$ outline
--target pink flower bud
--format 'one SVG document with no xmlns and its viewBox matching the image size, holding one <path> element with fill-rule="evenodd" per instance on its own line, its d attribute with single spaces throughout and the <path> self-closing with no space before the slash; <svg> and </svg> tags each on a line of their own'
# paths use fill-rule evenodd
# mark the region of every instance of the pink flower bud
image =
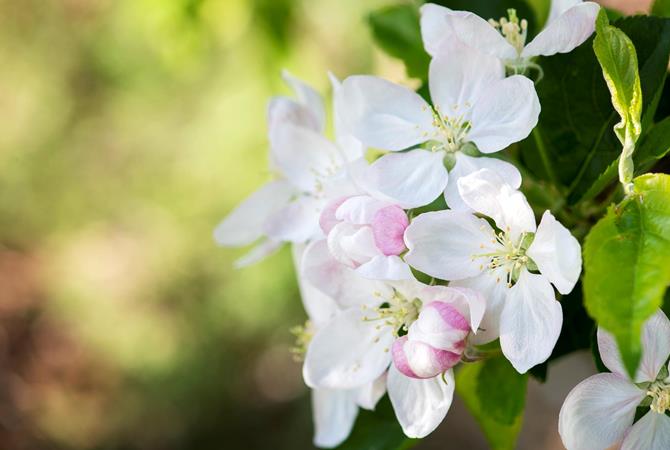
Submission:
<svg viewBox="0 0 670 450">
<path fill-rule="evenodd" d="M 394 364 L 399 371 L 408 377 L 421 379 L 434 377 L 448 370 L 458 363 L 460 359 L 460 352 L 459 354 L 437 349 L 423 342 L 409 340 L 407 336 L 403 336 L 395 341 L 392 347 L 392 356 Z"/>
<path fill-rule="evenodd" d="M 371 224 L 376 246 L 385 256 L 398 255 L 405 251 L 404 233 L 409 224 L 409 220 L 404 210 L 397 205 L 391 205 L 383 208 L 377 211 L 374 216 Z"/>
<path fill-rule="evenodd" d="M 424 306 L 417 319 L 410 327 L 408 334 L 410 340 L 423 342 L 437 349 L 444 350 L 461 355 L 465 347 L 465 341 L 471 330 L 469 322 L 464 315 L 452 304 L 442 301 L 433 301 Z"/>
</svg>

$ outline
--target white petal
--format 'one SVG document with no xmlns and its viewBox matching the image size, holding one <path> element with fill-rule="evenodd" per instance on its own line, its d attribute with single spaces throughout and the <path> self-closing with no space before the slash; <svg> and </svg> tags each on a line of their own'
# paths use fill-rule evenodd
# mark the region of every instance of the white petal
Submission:
<svg viewBox="0 0 670 450">
<path fill-rule="evenodd" d="M 353 135 L 367 146 L 394 151 L 406 149 L 426 141 L 434 129 L 432 124 L 433 118 L 430 106 L 416 93 L 409 89 L 377 77 L 369 76 L 351 76 L 344 81 L 341 88 L 343 114 Z"/>
<path fill-rule="evenodd" d="M 333 111 L 335 139 L 338 146 L 342 151 L 346 161 L 354 161 L 364 156 L 365 150 L 361 142 L 354 137 L 348 123 L 343 116 L 346 112 L 343 107 L 343 100 L 341 90 L 341 83 L 333 74 L 329 72 L 329 77 L 333 92 Z"/>
<path fill-rule="evenodd" d="M 482 169 L 460 178 L 457 183 L 460 196 L 466 205 L 476 212 L 483 214 L 494 220 L 498 228 L 508 234 L 515 242 L 523 232 L 535 232 L 536 227 L 534 214 L 523 193 L 506 184 L 502 178 L 494 172 L 488 169 Z"/>
<path fill-rule="evenodd" d="M 321 133 L 322 125 L 317 117 L 304 105 L 292 99 L 283 96 L 279 96 L 271 99 L 268 105 L 267 115 L 268 127 L 268 135 L 272 141 L 275 132 L 287 124 L 298 126 L 313 130 Z"/>
<path fill-rule="evenodd" d="M 377 328 L 378 324 L 365 319 L 365 313 L 359 308 L 353 308 L 343 312 L 315 334 L 308 347 L 303 368 L 303 374 L 306 384 L 311 387 L 339 389 L 357 388 L 375 380 L 385 372 L 391 360 L 390 349 L 394 339 L 391 328 L 387 326 Z"/>
<path fill-rule="evenodd" d="M 421 25 L 424 44 L 427 52 L 433 56 L 444 50 L 444 46 L 457 39 L 476 50 L 503 59 L 516 59 L 517 53 L 513 46 L 509 44 L 505 38 L 485 20 L 475 14 L 465 11 L 453 11 L 446 8 L 441 8 L 436 5 L 424 5 L 422 9 Z"/>
<path fill-rule="evenodd" d="M 560 293 L 565 295 L 571 292 L 579 278 L 582 266 L 581 249 L 578 241 L 571 235 L 570 231 L 557 221 L 550 212 L 546 211 L 543 215 L 532 244 L 527 251 L 527 255 L 531 257 L 538 267 L 540 272 L 555 286 Z"/>
<path fill-rule="evenodd" d="M 324 239 L 309 244 L 303 257 L 301 271 L 307 281 L 337 302 L 343 308 L 354 306 L 378 306 L 379 298 L 375 293 L 380 292 L 386 295 L 391 289 L 382 282 L 370 280 L 362 277 L 353 270 L 345 266 L 333 258 Z"/>
<path fill-rule="evenodd" d="M 323 202 L 311 196 L 302 195 L 269 217 L 264 226 L 265 234 L 272 239 L 279 241 L 285 241 L 299 243 L 315 238 L 321 237 L 322 233 L 319 224 L 319 219 Z"/>
<path fill-rule="evenodd" d="M 563 443 L 568 450 L 604 450 L 619 442 L 633 422 L 637 405 L 645 398 L 645 393 L 627 380 L 615 374 L 601 373 L 588 378 L 576 386 L 568 395 L 561 409 L 559 417 L 559 430 Z"/>
<path fill-rule="evenodd" d="M 387 154 L 378 159 L 364 170 L 360 181 L 363 188 L 371 194 L 377 197 L 397 204 L 405 209 L 420 207 L 430 203 L 442 193 L 447 185 L 448 173 L 443 163 L 444 153 L 417 149 L 408 152 Z"/>
<path fill-rule="evenodd" d="M 369 262 L 363 264 L 355 269 L 356 273 L 365 278 L 375 280 L 388 280 L 392 281 L 399 280 L 405 280 L 414 279 L 409 267 L 401 258 L 395 255 L 388 256 L 382 255 L 374 256 Z"/>
<path fill-rule="evenodd" d="M 468 135 L 468 139 L 475 143 L 480 151 L 484 153 L 491 153 L 499 151 L 507 147 L 511 144 L 525 139 L 537 124 L 540 111 L 540 103 L 533 82 L 524 76 L 514 75 L 502 80 L 492 82 L 482 91 L 478 100 L 473 106 L 471 117 L 472 128 Z"/>
<path fill-rule="evenodd" d="M 505 161 L 496 158 L 486 157 L 472 157 L 457 151 L 456 155 L 456 163 L 449 173 L 449 180 L 444 195 L 447 203 L 451 209 L 462 210 L 472 210 L 462 200 L 458 191 L 458 179 L 484 168 L 489 169 L 497 174 L 509 185 L 514 189 L 518 189 L 521 184 L 521 175 L 514 165 Z"/>
<path fill-rule="evenodd" d="M 303 305 L 310 320 L 316 329 L 318 329 L 332 319 L 340 310 L 337 304 L 334 300 L 312 285 L 305 277 L 301 271 L 302 261 L 307 246 L 304 244 L 292 244 L 292 254 Z"/>
<path fill-rule="evenodd" d="M 410 378 L 400 373 L 392 364 L 388 374 L 388 393 L 397 418 L 405 434 L 412 438 L 423 438 L 435 430 L 447 414 L 452 402 L 455 383 L 452 370 L 447 371 L 444 377 L 447 383 L 443 381 L 441 376 L 428 379 L 420 379 Z"/>
<path fill-rule="evenodd" d="M 252 265 L 264 259 L 268 256 L 272 254 L 282 246 L 284 242 L 268 239 L 264 239 L 241 257 L 234 262 L 234 267 L 240 269 Z"/>
<path fill-rule="evenodd" d="M 529 43 L 526 46 L 522 52 L 522 57 L 531 57 L 540 55 L 549 56 L 558 53 L 568 53 L 588 39 L 594 31 L 595 27 L 595 20 L 600 7 L 595 2 L 584 2 L 572 7 L 548 23 L 546 27 Z"/>
<path fill-rule="evenodd" d="M 291 75 L 288 71 L 284 70 L 282 76 L 284 80 L 294 91 L 300 103 L 308 110 L 309 110 L 315 119 L 318 126 L 314 131 L 323 132 L 325 121 L 325 111 L 322 98 L 315 90 L 305 83 Z"/>
<path fill-rule="evenodd" d="M 367 226 L 356 225 L 346 222 L 341 222 L 334 226 L 328 235 L 328 248 L 335 259 L 348 266 L 354 268 L 369 261 L 374 257 L 382 254 L 376 245 L 371 227 Z"/>
<path fill-rule="evenodd" d="M 356 389 L 356 403 L 361 407 L 368 410 L 374 410 L 378 402 L 386 392 L 387 377 L 385 373 L 372 382 L 360 388 Z"/>
<path fill-rule="evenodd" d="M 337 446 L 343 442 L 349 435 L 352 429 L 358 413 L 358 407 L 355 402 L 355 391 L 345 390 L 316 389 L 312 391 L 312 412 L 315 432 L 314 437 L 314 445 L 323 448 L 332 448 Z"/>
<path fill-rule="evenodd" d="M 462 117 L 467 121 L 470 117 L 470 107 L 476 103 L 481 95 L 491 83 L 504 79 L 505 75 L 503 65 L 498 58 L 481 52 L 476 51 L 457 40 L 450 40 L 443 48 L 431 61 L 429 69 L 429 81 L 431 97 L 434 105 L 438 107 L 441 115 L 449 117 Z"/>
<path fill-rule="evenodd" d="M 456 280 L 473 277 L 482 272 L 484 263 L 481 258 L 476 258 L 472 256 L 489 252 L 493 230 L 487 222 L 469 213 L 447 210 L 425 213 L 414 218 L 405 232 L 405 242 L 409 251 L 405 256 L 405 261 L 416 269 L 437 278 L 445 280 Z"/>
<path fill-rule="evenodd" d="M 547 19 L 547 24 L 552 22 L 569 9 L 577 5 L 582 3 L 582 0 L 552 0 L 550 7 L 549 15 Z"/>
<path fill-rule="evenodd" d="M 654 381 L 670 355 L 670 321 L 660 309 L 644 323 L 642 330 L 641 338 L 642 344 L 642 357 L 635 376 L 635 383 Z M 619 350 L 613 335 L 601 328 L 598 327 L 597 336 L 599 351 L 602 361 L 609 370 L 624 377 L 629 377 L 622 361 Z"/>
<path fill-rule="evenodd" d="M 379 210 L 391 204 L 391 203 L 373 198 L 373 197 L 365 195 L 360 195 L 351 197 L 343 201 L 337 208 L 335 213 L 336 219 L 358 225 L 369 224 L 372 222 L 375 215 Z"/>
<path fill-rule="evenodd" d="M 549 282 L 543 276 L 530 273 L 523 269 L 515 285 L 509 291 L 500 319 L 500 342 L 503 353 L 519 373 L 525 373 L 532 367 L 547 360 L 551 353 L 556 343 L 560 333 L 563 319 L 561 305 L 556 301 L 553 290 Z"/>
<path fill-rule="evenodd" d="M 214 230 L 214 239 L 221 246 L 243 246 L 251 243 L 263 235 L 263 226 L 268 217 L 287 204 L 290 199 L 295 193 L 294 189 L 285 181 L 277 180 L 268 183 L 252 194 L 232 211 Z"/>
<path fill-rule="evenodd" d="M 506 273 L 502 267 L 494 271 L 487 271 L 476 277 L 449 282 L 451 287 L 463 287 L 473 289 L 483 294 L 486 299 L 486 309 L 478 330 L 475 335 L 470 337 L 470 341 L 476 345 L 484 344 L 492 341 L 498 338 L 500 334 L 500 318 L 509 289 L 507 286 Z"/>
<path fill-rule="evenodd" d="M 336 146 L 322 135 L 312 130 L 292 125 L 285 125 L 276 130 L 272 137 L 271 148 L 271 158 L 275 167 L 282 172 L 291 183 L 306 192 L 314 192 L 322 179 L 328 176 L 332 173 L 334 166 L 341 166 L 343 163 L 340 151 Z"/>
<path fill-rule="evenodd" d="M 667 450 L 670 445 L 670 418 L 666 415 L 650 411 L 635 423 L 622 443 L 621 450 Z"/>
</svg>

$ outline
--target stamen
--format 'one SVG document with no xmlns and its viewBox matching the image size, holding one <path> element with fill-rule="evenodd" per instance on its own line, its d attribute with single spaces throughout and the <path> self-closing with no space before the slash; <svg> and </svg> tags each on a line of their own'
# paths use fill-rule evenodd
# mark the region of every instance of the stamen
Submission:
<svg viewBox="0 0 670 450">
<path fill-rule="evenodd" d="M 665 414 L 665 412 L 670 410 L 670 385 L 665 384 L 663 381 L 655 381 L 649 388 L 646 394 L 653 399 L 650 406 L 651 411 L 661 414 Z"/>
<path fill-rule="evenodd" d="M 378 330 L 385 326 L 389 326 L 396 337 L 402 332 L 407 332 L 411 324 L 417 319 L 422 304 L 419 299 L 410 300 L 394 289 L 393 294 L 383 306 L 371 309 L 376 315 L 372 317 L 368 316 L 363 317 L 364 321 L 372 322 L 373 321 L 380 321 L 382 322 L 374 327 Z M 378 338 L 374 342 L 378 342 Z"/>
<path fill-rule="evenodd" d="M 296 339 L 294 346 L 289 349 L 289 351 L 293 356 L 294 361 L 299 362 L 303 361 L 309 344 L 314 334 L 313 325 L 308 319 L 304 325 L 297 325 L 289 329 L 290 333 L 294 335 Z"/>
</svg>

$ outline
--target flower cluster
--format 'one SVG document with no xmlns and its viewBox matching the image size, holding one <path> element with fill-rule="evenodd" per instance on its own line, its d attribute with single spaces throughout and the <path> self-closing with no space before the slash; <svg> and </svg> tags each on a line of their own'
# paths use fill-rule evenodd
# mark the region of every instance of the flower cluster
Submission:
<svg viewBox="0 0 670 450">
<path fill-rule="evenodd" d="M 455 387 L 453 368 L 476 353 L 476 346 L 498 340 L 503 353 L 518 372 L 524 373 L 550 356 L 562 328 L 562 310 L 554 290 L 566 295 L 573 289 L 581 273 L 581 250 L 577 239 L 547 210 L 538 221 L 521 189 L 521 173 L 497 153 L 529 136 L 538 121 L 540 104 L 531 75 L 538 67 L 533 57 L 571 51 L 592 35 L 598 5 L 578 0 L 555 0 L 546 27 L 527 45 L 527 24 L 510 9 L 508 17 L 487 21 L 473 14 L 427 3 L 421 10 L 421 25 L 425 48 L 432 58 L 429 69 L 430 103 L 410 89 L 373 76 L 352 76 L 340 82 L 332 76 L 335 139 L 324 136 L 325 111 L 319 94 L 286 73 L 284 78 L 296 93 L 296 99 L 280 97 L 271 101 L 268 113 L 271 169 L 278 175 L 233 211 L 217 228 L 214 236 L 221 245 L 244 245 L 263 239 L 239 264 L 254 262 L 286 242 L 292 243 L 302 299 L 310 320 L 295 330 L 306 384 L 312 388 L 316 446 L 334 447 L 348 437 L 359 408 L 371 409 L 386 392 L 407 437 L 424 437 L 440 425 L 450 406 Z M 666 391 L 658 394 L 658 408 L 668 408 Z M 383 156 L 371 161 L 369 148 L 385 151 Z"/>
</svg>

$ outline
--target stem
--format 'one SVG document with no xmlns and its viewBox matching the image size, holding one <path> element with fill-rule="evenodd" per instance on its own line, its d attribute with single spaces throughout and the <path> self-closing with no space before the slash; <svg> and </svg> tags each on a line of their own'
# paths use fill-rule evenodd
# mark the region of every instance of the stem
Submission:
<svg viewBox="0 0 670 450">
<path fill-rule="evenodd" d="M 554 185 L 558 185 L 557 178 L 555 174 L 547 153 L 547 150 L 544 144 L 539 128 L 535 127 L 532 132 L 533 137 L 537 147 L 545 170 L 548 176 Z"/>
<path fill-rule="evenodd" d="M 627 126 L 623 148 L 619 161 L 618 169 L 620 182 L 622 183 L 625 194 L 628 195 L 633 192 L 633 185 L 632 181 L 634 173 L 634 165 L 632 156 L 635 149 L 635 141 Z"/>
</svg>

